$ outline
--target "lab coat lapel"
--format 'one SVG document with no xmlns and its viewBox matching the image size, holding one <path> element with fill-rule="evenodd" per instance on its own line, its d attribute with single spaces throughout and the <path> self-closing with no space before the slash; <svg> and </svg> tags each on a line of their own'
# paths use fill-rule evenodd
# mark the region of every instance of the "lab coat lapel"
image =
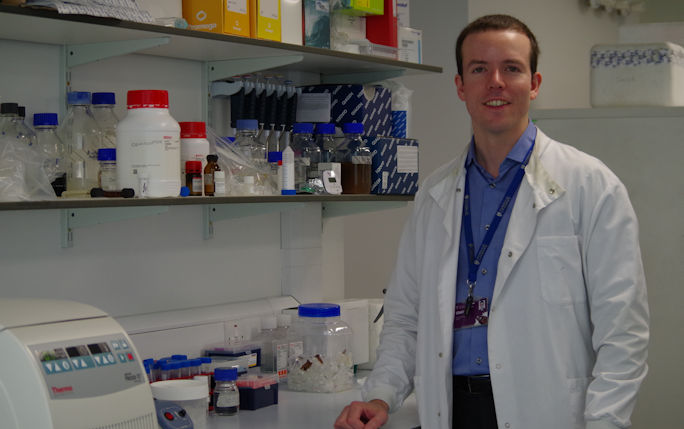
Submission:
<svg viewBox="0 0 684 429">
<path fill-rule="evenodd" d="M 456 273 L 458 262 L 458 254 L 461 226 L 461 217 L 463 201 L 464 172 L 463 165 L 465 157 L 462 157 L 448 176 L 430 189 L 430 193 L 440 210 L 444 213 L 442 225 L 445 233 L 441 253 L 438 260 L 439 272 L 437 292 L 440 318 L 444 323 L 441 323 L 443 344 L 447 346 L 451 344 L 452 334 L 452 321 L 454 316 L 455 306 Z"/>
<path fill-rule="evenodd" d="M 497 277 L 493 293 L 492 304 L 496 303 L 506 284 L 508 278 L 518 261 L 529 246 L 536 229 L 538 214 L 547 206 L 564 194 L 565 190 L 553 180 L 541 162 L 541 157 L 549 142 L 548 137 L 538 130 L 534 150 L 525 171 L 525 177 L 518 192 L 505 237 L 497 268 Z"/>
</svg>

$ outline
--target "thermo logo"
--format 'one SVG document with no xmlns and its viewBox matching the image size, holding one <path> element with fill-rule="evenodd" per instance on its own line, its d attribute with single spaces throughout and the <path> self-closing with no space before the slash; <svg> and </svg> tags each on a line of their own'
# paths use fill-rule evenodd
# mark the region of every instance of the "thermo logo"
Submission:
<svg viewBox="0 0 684 429">
<path fill-rule="evenodd" d="M 207 18 L 207 14 L 204 10 L 200 10 L 196 15 L 197 20 L 201 22 L 202 21 L 203 21 Z"/>
</svg>

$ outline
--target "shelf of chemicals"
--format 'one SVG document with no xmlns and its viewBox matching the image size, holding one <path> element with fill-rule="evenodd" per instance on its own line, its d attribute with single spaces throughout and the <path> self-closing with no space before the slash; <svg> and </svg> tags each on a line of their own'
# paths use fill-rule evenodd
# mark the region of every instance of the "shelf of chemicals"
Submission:
<svg viewBox="0 0 684 429">
<path fill-rule="evenodd" d="M 37 43 L 66 46 L 67 68 L 106 57 L 135 52 L 150 55 L 208 62 L 209 80 L 217 80 L 240 74 L 262 70 L 282 68 L 320 74 L 322 83 L 365 83 L 404 75 L 442 72 L 442 67 L 399 61 L 386 58 L 235 36 L 175 28 L 92 16 L 60 14 L 53 10 L 37 9 L 0 5 L 0 39 L 15 40 Z"/>
</svg>

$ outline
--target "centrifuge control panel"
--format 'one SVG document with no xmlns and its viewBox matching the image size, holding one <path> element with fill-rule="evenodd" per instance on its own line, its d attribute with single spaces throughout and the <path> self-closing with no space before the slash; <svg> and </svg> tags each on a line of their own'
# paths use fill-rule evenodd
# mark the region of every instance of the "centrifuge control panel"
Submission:
<svg viewBox="0 0 684 429">
<path fill-rule="evenodd" d="M 30 351 L 39 366 L 49 393 L 52 399 L 68 399 L 85 398 L 118 392 L 148 381 L 140 363 L 127 337 L 120 335 L 109 335 L 28 346 Z"/>
</svg>

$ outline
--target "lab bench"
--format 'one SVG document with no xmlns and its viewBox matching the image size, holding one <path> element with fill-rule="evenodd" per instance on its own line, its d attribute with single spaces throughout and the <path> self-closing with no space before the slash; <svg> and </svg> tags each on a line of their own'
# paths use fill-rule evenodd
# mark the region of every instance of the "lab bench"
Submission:
<svg viewBox="0 0 684 429">
<path fill-rule="evenodd" d="M 286 384 L 282 384 L 279 388 L 279 399 L 278 404 L 252 411 L 246 410 L 240 410 L 236 416 L 218 416 L 211 413 L 208 418 L 207 429 L 280 429 L 287 428 L 322 429 L 332 428 L 335 420 L 344 407 L 354 400 L 361 400 L 361 384 L 357 383 L 354 389 L 336 393 L 319 393 L 299 392 L 288 390 Z M 419 426 L 419 421 L 415 397 L 412 393 L 405 401 L 402 407 L 391 415 L 383 429 L 411 429 Z"/>
</svg>

